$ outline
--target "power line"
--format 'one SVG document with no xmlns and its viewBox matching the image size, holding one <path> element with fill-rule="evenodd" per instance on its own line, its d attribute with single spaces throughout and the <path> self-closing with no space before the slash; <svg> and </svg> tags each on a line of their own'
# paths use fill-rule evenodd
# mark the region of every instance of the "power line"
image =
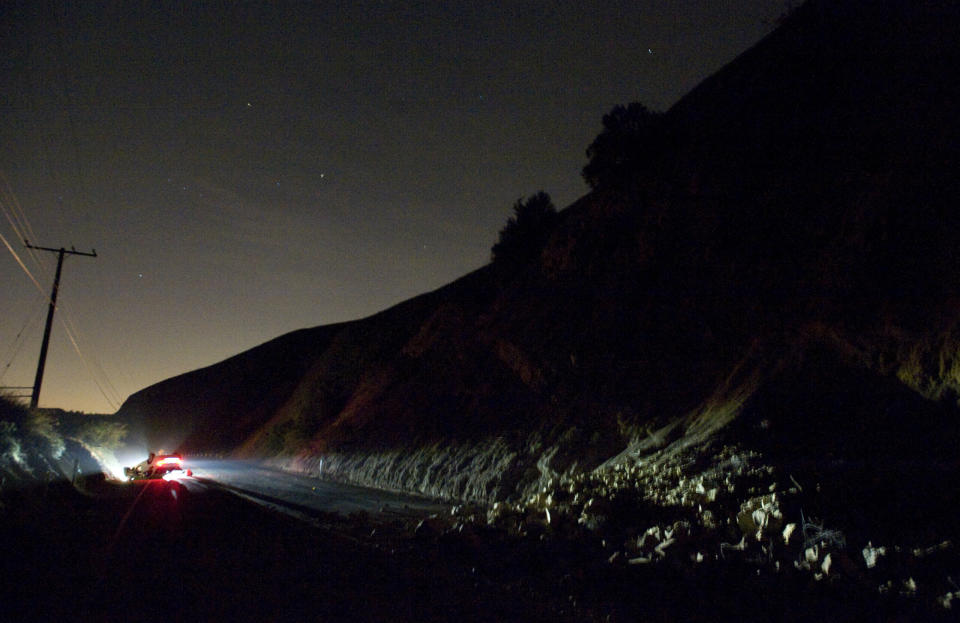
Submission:
<svg viewBox="0 0 960 623">
<path fill-rule="evenodd" d="M 7 349 L 7 353 L 4 358 L 8 360 L 0 374 L 0 381 L 5 375 L 9 370 L 25 342 L 23 338 L 28 329 L 33 327 L 35 322 L 40 318 L 42 310 L 42 305 L 36 304 L 31 307 L 30 315 L 27 318 L 18 332 L 11 346 Z M 41 303 L 46 299 L 45 295 L 41 295 L 37 302 Z"/>
<path fill-rule="evenodd" d="M 74 349 L 91 378 L 103 397 L 111 407 L 115 410 L 119 407 L 119 402 L 108 396 L 106 390 L 98 378 L 93 367 L 93 363 L 84 355 L 79 346 L 78 337 L 70 328 L 65 321 L 61 318 L 61 322 Z M 109 381 L 104 374 L 104 379 L 109 386 Z"/>
<path fill-rule="evenodd" d="M 36 239 L 37 237 L 22 207 L 5 174 L 0 169 L 0 177 L 3 181 L 5 193 L 7 201 L 0 201 L 0 206 L 18 239 L 23 240 L 32 239 Z M 38 254 L 31 249 L 29 253 L 38 267 L 45 273 L 48 271 L 39 258 Z M 9 203 L 9 210 L 6 204 Z"/>
<path fill-rule="evenodd" d="M 66 321 L 61 317 L 61 323 L 76 352 L 91 378 L 103 397 L 115 411 L 122 401 L 121 396 L 96 358 L 86 354 L 85 349 L 80 348 L 82 337 L 74 322 L 69 309 L 66 305 L 62 305 L 66 317 Z"/>
<path fill-rule="evenodd" d="M 45 292 L 44 291 L 38 280 L 34 276 L 29 269 L 4 236 L 0 232 L 0 239 L 13 256 L 15 260 L 41 293 Z"/>
</svg>

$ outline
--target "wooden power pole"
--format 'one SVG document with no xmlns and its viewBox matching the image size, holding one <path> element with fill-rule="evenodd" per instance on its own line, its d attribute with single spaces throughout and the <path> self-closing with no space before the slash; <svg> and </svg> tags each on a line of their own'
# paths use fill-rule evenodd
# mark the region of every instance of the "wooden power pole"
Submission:
<svg viewBox="0 0 960 623">
<path fill-rule="evenodd" d="M 65 255 L 75 255 L 93 257 L 98 257 L 94 248 L 90 253 L 76 251 L 73 247 L 69 250 L 62 247 L 58 249 L 34 246 L 25 240 L 25 244 L 27 248 L 58 253 L 58 260 L 54 283 L 50 299 L 49 306 L 37 370 L 31 396 L 30 407 L 35 409 L 38 405 L 49 341 L 56 304 L 63 261 Z"/>
</svg>

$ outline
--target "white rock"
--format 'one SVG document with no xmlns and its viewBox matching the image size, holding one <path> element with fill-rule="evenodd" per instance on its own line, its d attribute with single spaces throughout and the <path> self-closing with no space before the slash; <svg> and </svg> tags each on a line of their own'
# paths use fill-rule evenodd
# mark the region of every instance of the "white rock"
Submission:
<svg viewBox="0 0 960 623">
<path fill-rule="evenodd" d="M 752 519 L 757 528 L 758 534 L 758 539 L 760 538 L 759 533 L 766 527 L 768 519 L 768 515 L 763 509 L 758 509 L 753 511 L 752 515 Z"/>
<path fill-rule="evenodd" d="M 821 569 L 825 575 L 829 575 L 829 571 L 832 563 L 831 554 L 828 553 L 824 558 L 823 562 L 821 564 Z"/>
<path fill-rule="evenodd" d="M 672 538 L 668 538 L 662 542 L 657 545 L 654 550 L 659 556 L 664 557 L 665 555 L 665 549 L 675 543 L 676 539 Z"/>
<path fill-rule="evenodd" d="M 746 537 L 742 537 L 740 542 L 735 545 L 725 542 L 720 544 L 720 551 L 722 557 L 726 551 L 744 551 L 746 548 Z"/>
<path fill-rule="evenodd" d="M 752 498 L 742 503 L 740 511 L 737 515 L 737 523 L 744 535 L 753 535 L 759 542 L 768 539 L 775 531 L 779 531 L 783 522 L 783 516 L 779 508 L 777 495 L 775 493 Z"/>
<path fill-rule="evenodd" d="M 943 608 L 948 609 L 952 609 L 952 600 L 960 600 L 960 591 L 956 591 L 954 592 L 948 592 L 943 596 L 938 598 L 938 601 Z"/>
<path fill-rule="evenodd" d="M 648 531 L 638 539 L 638 543 L 640 550 L 645 551 L 651 550 L 658 546 L 661 540 L 659 537 L 659 530 L 655 534 L 652 529 Z"/>
<path fill-rule="evenodd" d="M 796 529 L 797 525 L 796 523 L 788 523 L 784 529 L 782 534 L 785 544 L 789 544 L 790 538 Z"/>
<path fill-rule="evenodd" d="M 916 581 L 911 577 L 903 581 L 903 587 L 901 593 L 909 595 L 916 593 L 917 589 Z"/>
<path fill-rule="evenodd" d="M 952 543 L 950 540 L 946 540 L 937 545 L 925 548 L 915 548 L 912 552 L 915 557 L 924 557 L 935 553 L 938 551 L 948 549 L 952 547 Z"/>
<path fill-rule="evenodd" d="M 872 542 L 868 542 L 867 546 L 863 547 L 862 554 L 867 568 L 872 568 L 876 566 L 879 557 L 886 554 L 886 548 L 882 547 L 876 548 L 872 546 Z"/>
<path fill-rule="evenodd" d="M 809 563 L 816 563 L 819 558 L 819 547 L 816 545 L 813 546 L 805 550 L 805 560 Z"/>
</svg>

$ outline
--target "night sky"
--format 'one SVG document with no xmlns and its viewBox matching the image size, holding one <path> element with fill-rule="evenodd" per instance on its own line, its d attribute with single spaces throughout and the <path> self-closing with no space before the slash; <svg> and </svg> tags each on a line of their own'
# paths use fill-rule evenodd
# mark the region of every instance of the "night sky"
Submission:
<svg viewBox="0 0 960 623">
<path fill-rule="evenodd" d="M 787 4 L 782 0 L 717 0 L 497 2 L 363 2 L 0 2 L 0 204 L 0 232 L 39 283 L 39 289 L 0 240 L 0 386 L 32 385 L 57 255 L 26 252 L 22 238 L 43 246 L 96 250 L 99 258 L 67 257 L 40 406 L 112 413 L 129 394 L 176 374 L 209 365 L 292 330 L 364 317 L 437 287 L 483 265 L 516 200 L 544 189 L 561 209 L 587 192 L 580 175 L 586 147 L 600 130 L 602 115 L 616 104 L 637 101 L 661 111 L 770 31 Z"/>
</svg>

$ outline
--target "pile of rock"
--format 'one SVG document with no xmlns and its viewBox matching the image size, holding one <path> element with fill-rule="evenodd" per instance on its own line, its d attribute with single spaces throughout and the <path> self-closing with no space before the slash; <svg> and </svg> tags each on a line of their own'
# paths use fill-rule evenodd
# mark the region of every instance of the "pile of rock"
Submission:
<svg viewBox="0 0 960 623">
<path fill-rule="evenodd" d="M 806 515 L 803 508 L 821 507 L 822 495 L 814 484 L 805 490 L 793 476 L 765 463 L 761 454 L 731 445 L 712 447 L 708 444 L 622 462 L 592 471 L 545 479 L 541 487 L 523 500 L 495 503 L 489 507 L 469 506 L 454 507 L 451 530 L 462 530 L 463 523 L 475 523 L 514 537 L 543 539 L 558 538 L 582 542 L 611 564 L 627 567 L 669 564 L 671 568 L 690 569 L 703 565 L 746 565 L 759 573 L 794 578 L 799 582 L 828 583 L 906 600 L 924 596 L 946 608 L 955 608 L 960 592 L 950 577 L 917 571 L 919 561 L 949 554 L 958 562 L 952 542 L 920 550 L 890 546 L 875 546 L 865 539 L 851 550 L 845 533 Z"/>
</svg>

